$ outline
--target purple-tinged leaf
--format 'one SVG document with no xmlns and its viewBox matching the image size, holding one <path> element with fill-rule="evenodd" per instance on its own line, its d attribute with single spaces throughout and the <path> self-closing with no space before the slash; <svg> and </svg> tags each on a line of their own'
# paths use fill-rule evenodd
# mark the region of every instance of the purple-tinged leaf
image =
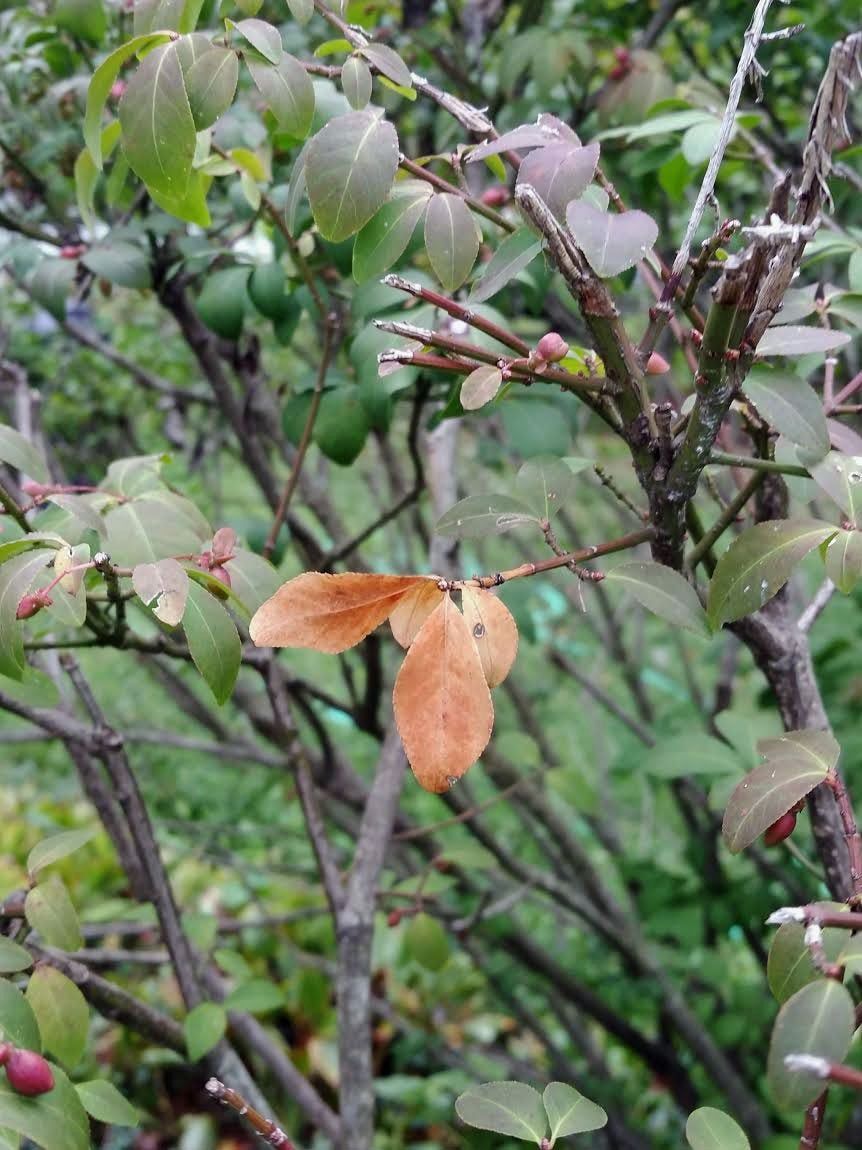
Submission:
<svg viewBox="0 0 862 1150">
<path fill-rule="evenodd" d="M 594 271 L 601 277 L 612 277 L 634 266 L 644 258 L 658 237 L 658 226 L 650 216 L 638 209 L 617 214 L 602 212 L 586 202 L 574 200 L 567 206 L 566 219 L 569 229 Z"/>
<path fill-rule="evenodd" d="M 599 146 L 596 142 L 584 147 L 568 142 L 548 145 L 532 152 L 523 160 L 518 173 L 517 186 L 531 185 L 558 219 L 564 219 L 568 204 L 582 195 L 593 179 L 599 158 Z"/>
</svg>

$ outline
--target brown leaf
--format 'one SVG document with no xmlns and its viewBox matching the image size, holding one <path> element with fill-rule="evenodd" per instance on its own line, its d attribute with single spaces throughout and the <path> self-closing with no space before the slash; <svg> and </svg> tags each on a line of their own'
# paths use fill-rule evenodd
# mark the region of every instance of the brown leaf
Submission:
<svg viewBox="0 0 862 1150">
<path fill-rule="evenodd" d="M 462 607 L 465 620 L 478 650 L 486 680 L 490 688 L 499 685 L 507 676 L 516 658 L 519 637 L 516 623 L 508 608 L 496 595 L 487 590 L 468 586 L 462 589 Z"/>
<path fill-rule="evenodd" d="M 394 638 L 403 648 L 409 648 L 427 618 L 441 602 L 444 594 L 437 585 L 437 577 L 430 577 L 403 596 L 389 616 L 389 622 Z"/>
<path fill-rule="evenodd" d="M 283 646 L 311 648 L 324 653 L 339 653 L 357 644 L 388 617 L 402 596 L 427 579 L 422 576 L 404 576 L 357 573 L 325 574 L 312 572 L 300 575 L 286 583 L 260 607 L 251 620 L 250 635 L 257 646 Z"/>
<path fill-rule="evenodd" d="M 439 793 L 447 791 L 481 755 L 489 740 L 493 724 L 493 707 L 478 652 L 464 618 L 447 594 L 423 625 L 409 650 L 396 680 L 393 697 L 395 717 L 408 759 L 419 783 L 427 790 Z"/>
</svg>

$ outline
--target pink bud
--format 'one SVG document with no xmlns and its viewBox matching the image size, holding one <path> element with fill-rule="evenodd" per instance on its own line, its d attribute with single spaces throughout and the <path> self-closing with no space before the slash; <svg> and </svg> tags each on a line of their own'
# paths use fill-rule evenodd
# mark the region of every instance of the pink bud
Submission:
<svg viewBox="0 0 862 1150">
<path fill-rule="evenodd" d="M 6 1071 L 9 1084 L 17 1093 L 27 1096 L 37 1096 L 51 1091 L 54 1086 L 54 1078 L 50 1065 L 41 1055 L 31 1051 L 19 1049 L 13 1049 L 6 1062 Z"/>
<path fill-rule="evenodd" d="M 26 481 L 21 484 L 21 491 L 33 498 L 39 498 L 52 493 L 56 490 L 55 486 L 43 484 L 33 481 Z"/>
<path fill-rule="evenodd" d="M 538 342 L 534 350 L 535 359 L 549 363 L 555 363 L 565 358 L 569 351 L 569 346 L 557 332 L 548 332 Z"/>
<path fill-rule="evenodd" d="M 670 369 L 670 364 L 658 352 L 652 352 L 647 362 L 645 370 L 646 374 L 655 375 L 661 375 L 667 373 Z"/>
<path fill-rule="evenodd" d="M 501 207 L 507 203 L 509 199 L 509 191 L 505 186 L 499 185 L 495 185 L 488 188 L 482 193 L 481 202 L 487 206 L 495 208 Z"/>
<path fill-rule="evenodd" d="M 16 613 L 17 620 L 25 620 L 33 617 L 41 610 L 45 607 L 50 606 L 53 602 L 50 596 L 43 590 L 38 590 L 32 593 L 24 595 L 19 602 Z"/>
<path fill-rule="evenodd" d="M 127 88 L 127 83 L 123 80 L 119 79 L 114 82 L 110 89 L 109 95 L 111 99 L 117 101 L 121 99 L 125 93 Z"/>
</svg>

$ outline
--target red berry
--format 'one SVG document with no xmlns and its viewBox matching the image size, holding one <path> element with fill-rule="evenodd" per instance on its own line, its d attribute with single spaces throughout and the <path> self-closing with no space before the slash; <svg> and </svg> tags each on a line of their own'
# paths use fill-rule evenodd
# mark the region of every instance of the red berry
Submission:
<svg viewBox="0 0 862 1150">
<path fill-rule="evenodd" d="M 41 1055 L 31 1051 L 13 1048 L 6 1065 L 6 1073 L 9 1084 L 17 1093 L 28 1096 L 37 1096 L 51 1091 L 54 1086 L 54 1078 L 50 1065 Z"/>
<path fill-rule="evenodd" d="M 75 245 L 65 245 L 60 248 L 59 254 L 60 258 L 70 260 L 78 260 L 86 251 L 86 245 L 80 244 Z"/>
<path fill-rule="evenodd" d="M 569 351 L 569 346 L 557 332 L 548 332 L 540 339 L 534 350 L 535 358 L 546 363 L 555 363 L 565 358 Z"/>
<path fill-rule="evenodd" d="M 659 375 L 667 373 L 670 369 L 670 364 L 658 352 L 652 352 L 646 364 L 645 370 L 646 374 L 655 375 Z"/>
<path fill-rule="evenodd" d="M 16 613 L 17 620 L 24 620 L 34 617 L 42 608 L 52 605 L 52 598 L 43 590 L 38 590 L 32 593 L 24 595 L 19 602 Z"/>
<path fill-rule="evenodd" d="M 617 47 L 614 51 L 614 55 L 619 64 L 626 66 L 631 65 L 631 54 L 628 48 L 622 47 Z"/>
<path fill-rule="evenodd" d="M 499 185 L 495 185 L 486 189 L 481 196 L 481 202 L 487 206 L 495 208 L 501 207 L 509 201 L 509 191 L 505 186 Z"/>
<path fill-rule="evenodd" d="M 608 71 L 608 79 L 612 81 L 618 81 L 623 79 L 630 71 L 630 67 L 622 64 L 616 64 Z"/>
<path fill-rule="evenodd" d="M 402 912 L 398 909 L 391 911 L 387 917 L 387 922 L 390 927 L 396 927 L 400 924 L 402 917 Z"/>
<path fill-rule="evenodd" d="M 788 838 L 792 833 L 795 828 L 797 819 L 796 814 L 792 811 L 788 811 L 772 824 L 766 831 L 763 837 L 765 845 L 770 846 L 776 845 Z"/>
</svg>

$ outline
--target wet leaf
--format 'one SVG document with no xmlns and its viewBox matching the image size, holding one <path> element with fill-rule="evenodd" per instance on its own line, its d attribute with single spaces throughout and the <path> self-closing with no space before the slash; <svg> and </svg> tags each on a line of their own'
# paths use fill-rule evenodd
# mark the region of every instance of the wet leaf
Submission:
<svg viewBox="0 0 862 1150">
<path fill-rule="evenodd" d="M 473 148 L 467 158 L 467 162 L 474 162 L 506 151 L 540 147 L 560 142 L 569 138 L 565 131 L 560 130 L 566 127 L 553 117 L 540 117 L 536 124 L 522 125 Z"/>
<path fill-rule="evenodd" d="M 638 209 L 619 213 L 603 212 L 584 201 L 574 200 L 566 208 L 566 222 L 576 242 L 597 274 L 602 277 L 612 277 L 634 266 L 644 258 L 658 238 L 658 226 L 650 216 Z"/>
<path fill-rule="evenodd" d="M 607 1122 L 607 1115 L 603 1108 L 594 1103 L 572 1087 L 562 1082 L 551 1082 L 545 1088 L 543 1095 L 543 1102 L 550 1124 L 550 1141 L 552 1147 L 558 1138 L 603 1128 Z"/>
<path fill-rule="evenodd" d="M 678 572 L 664 565 L 649 561 L 631 561 L 620 564 L 608 571 L 605 580 L 606 584 L 620 584 L 650 611 L 674 625 L 683 628 L 701 636 L 708 637 L 710 633 L 706 615 L 694 587 Z"/>
<path fill-rule="evenodd" d="M 429 201 L 426 212 L 424 230 L 426 248 L 431 266 L 446 291 L 454 291 L 464 282 L 472 269 L 479 249 L 480 234 L 471 212 L 461 197 L 447 193 L 436 193 Z"/>
<path fill-rule="evenodd" d="M 793 996 L 802 987 L 822 977 L 814 966 L 809 948 L 804 942 L 805 928 L 799 923 L 783 923 L 776 932 L 770 946 L 767 963 L 767 980 L 771 991 L 778 1002 L 783 1003 Z M 822 942 L 828 961 L 836 963 L 848 937 L 848 932 L 835 927 L 822 929 Z M 815 903 L 816 907 L 833 912 L 847 911 L 847 904 L 829 903 Z"/>
<path fill-rule="evenodd" d="M 180 199 L 184 194 L 189 182 L 196 145 L 196 129 L 185 87 L 177 46 L 179 41 L 152 48 L 129 80 L 126 91 L 121 100 L 118 111 L 123 133 L 122 140 L 123 151 L 132 169 L 148 187 L 169 197 Z"/>
<path fill-rule="evenodd" d="M 386 200 L 394 181 L 398 164 L 398 139 L 394 127 L 370 109 L 333 118 L 309 143 L 305 158 L 305 179 L 314 217 L 323 237 L 335 241 L 346 239 L 365 225 Z"/>
<path fill-rule="evenodd" d="M 102 134 L 101 125 L 102 113 L 112 86 L 125 62 L 151 45 L 162 43 L 170 38 L 168 32 L 161 32 L 154 34 L 137 35 L 110 54 L 94 72 L 88 88 L 83 132 L 86 145 L 98 170 L 102 170 Z"/>
<path fill-rule="evenodd" d="M 826 544 L 824 552 L 824 562 L 826 575 L 842 593 L 849 594 L 862 576 L 862 532 L 841 530 Z"/>
<path fill-rule="evenodd" d="M 849 456 L 833 451 L 828 454 L 825 459 L 809 468 L 810 474 L 819 487 L 829 495 L 856 527 L 862 526 L 862 457 Z"/>
<path fill-rule="evenodd" d="M 744 384 L 745 391 L 760 413 L 775 429 L 815 459 L 823 458 L 829 450 L 829 436 L 821 401 L 808 383 L 789 372 L 755 370 L 750 373 Z"/>
<path fill-rule="evenodd" d="M 460 1119 L 468 1125 L 482 1129 L 540 1144 L 547 1133 L 547 1117 L 542 1097 L 537 1091 L 528 1085 L 512 1081 L 488 1083 L 470 1088 L 456 1100 L 455 1109 Z"/>
<path fill-rule="evenodd" d="M 184 73 L 185 85 L 192 114 L 197 131 L 202 131 L 212 126 L 232 104 L 238 83 L 239 65 L 236 53 L 230 50 L 211 45 Z"/>
<path fill-rule="evenodd" d="M 434 577 L 429 577 L 418 584 L 398 600 L 396 605 L 389 615 L 389 622 L 394 638 L 403 648 L 409 648 L 425 621 L 442 600 L 445 593 L 440 590 Z"/>
<path fill-rule="evenodd" d="M 589 460 L 572 457 L 562 459 L 548 456 L 538 456 L 525 462 L 519 470 L 514 485 L 519 496 L 541 517 L 550 520 L 561 507 L 572 506 L 582 482 L 576 477 L 592 464 Z"/>
<path fill-rule="evenodd" d="M 783 1063 L 788 1054 L 805 1054 L 826 1059 L 830 1062 L 842 1062 L 850 1047 L 855 1026 L 854 1005 L 850 994 L 842 984 L 832 979 L 820 979 L 801 989 L 784 1004 L 779 1013 L 773 1029 L 767 1065 L 767 1078 L 771 1094 L 779 1107 L 801 1111 L 823 1092 L 823 1081 L 808 1074 L 788 1070 Z"/>
<path fill-rule="evenodd" d="M 293 55 L 283 53 L 277 65 L 248 61 L 248 67 L 255 84 L 278 122 L 280 129 L 299 139 L 304 139 L 310 130 L 315 110 L 315 94 L 313 82 L 303 66 Z"/>
<path fill-rule="evenodd" d="M 463 408 L 468 411 L 479 409 L 493 400 L 499 390 L 503 380 L 502 371 L 493 365 L 482 365 L 474 370 L 463 380 L 460 393 L 460 401 Z"/>
<path fill-rule="evenodd" d="M 538 526 L 539 518 L 524 502 L 507 495 L 475 495 L 462 500 L 442 516 L 434 528 L 437 534 L 457 538 L 479 538 L 503 533 L 516 527 L 528 524 Z"/>
<path fill-rule="evenodd" d="M 439 793 L 444 792 L 477 760 L 488 743 L 493 725 L 493 708 L 480 657 L 466 622 L 447 594 L 423 625 L 408 652 L 396 680 L 393 697 L 396 723 L 414 774 L 425 789 Z"/>
<path fill-rule="evenodd" d="M 426 581 L 425 577 L 347 573 L 334 575 L 309 572 L 286 582 L 255 614 L 250 625 L 250 636 L 258 646 L 305 647 L 328 653 L 338 653 L 356 645 L 388 617 L 404 595 Z"/>
<path fill-rule="evenodd" d="M 479 653 L 486 681 L 491 689 L 505 680 L 515 660 L 518 647 L 518 630 L 514 619 L 506 606 L 492 591 L 468 586 L 462 589 L 462 607 L 464 618 Z"/>
<path fill-rule="evenodd" d="M 248 18 L 233 24 L 234 29 L 268 61 L 273 64 L 279 64 L 283 54 L 283 44 L 278 29 L 268 22 L 255 18 Z"/>
</svg>

